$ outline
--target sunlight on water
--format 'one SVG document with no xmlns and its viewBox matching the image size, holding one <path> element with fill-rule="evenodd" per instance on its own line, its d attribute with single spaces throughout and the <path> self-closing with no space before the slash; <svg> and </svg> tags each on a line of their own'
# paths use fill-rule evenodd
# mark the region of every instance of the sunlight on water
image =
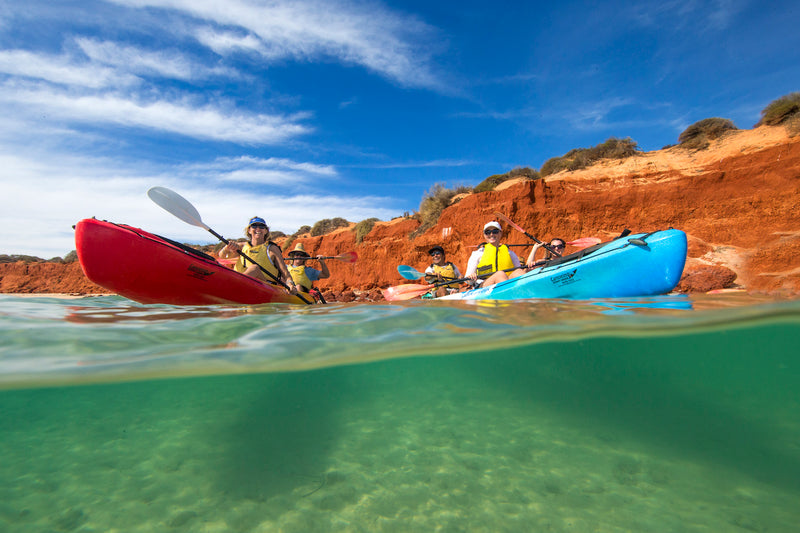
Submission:
<svg viewBox="0 0 800 533">
<path fill-rule="evenodd" d="M 517 302 L 500 305 L 443 305 L 436 303 L 337 305 L 310 309 L 285 306 L 195 308 L 136 305 L 117 296 L 71 300 L 1 296 L 0 301 L 0 369 L 4 389 L 0 391 L 0 531 L 489 531 L 795 531 L 800 519 L 800 362 L 795 344 L 800 328 L 800 304 L 732 296 L 585 302 Z"/>
</svg>

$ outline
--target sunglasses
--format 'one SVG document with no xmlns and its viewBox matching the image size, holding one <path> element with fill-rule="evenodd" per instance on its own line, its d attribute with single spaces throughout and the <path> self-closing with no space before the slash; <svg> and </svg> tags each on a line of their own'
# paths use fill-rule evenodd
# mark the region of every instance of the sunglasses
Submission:
<svg viewBox="0 0 800 533">
<path fill-rule="evenodd" d="M 253 228 L 262 229 L 266 229 L 267 227 L 266 225 L 258 223 L 254 224 L 253 224 L 249 227 Z"/>
<path fill-rule="evenodd" d="M 488 229 L 484 231 L 485 236 L 486 235 L 499 234 L 501 233 L 501 230 L 495 229 Z"/>
<path fill-rule="evenodd" d="M 557 244 L 555 245 L 551 245 L 551 248 L 558 248 L 562 249 L 565 248 L 565 244 Z"/>
</svg>

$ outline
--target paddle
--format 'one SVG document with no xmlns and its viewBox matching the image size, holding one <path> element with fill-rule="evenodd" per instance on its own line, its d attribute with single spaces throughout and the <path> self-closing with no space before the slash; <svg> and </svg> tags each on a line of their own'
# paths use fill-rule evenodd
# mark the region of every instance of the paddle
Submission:
<svg viewBox="0 0 800 533">
<path fill-rule="evenodd" d="M 426 275 L 422 272 L 418 271 L 412 267 L 407 265 L 398 265 L 397 269 L 401 276 L 406 279 L 413 280 L 419 279 L 424 277 Z"/>
<path fill-rule="evenodd" d="M 495 212 L 495 216 L 496 215 L 511 226 L 521 232 L 529 238 L 542 246 L 551 253 L 559 257 L 561 257 L 562 254 L 558 252 L 548 245 L 549 244 L 544 243 L 529 233 L 521 227 L 513 222 L 510 218 L 499 212 Z"/>
<path fill-rule="evenodd" d="M 299 258 L 308 260 L 319 259 L 323 259 L 327 260 L 332 259 L 341 261 L 347 263 L 355 263 L 358 258 L 357 252 L 351 251 L 350 252 L 346 252 L 337 256 L 331 256 L 309 257 L 300 257 Z M 297 259 L 298 257 L 284 257 L 283 260 L 290 260 Z"/>
<path fill-rule="evenodd" d="M 601 239 L 594 237 L 586 237 L 567 242 L 567 244 L 577 248 L 579 250 L 601 243 Z"/>
<path fill-rule="evenodd" d="M 424 294 L 432 289 L 442 286 L 456 283 L 460 283 L 473 279 L 468 277 L 457 279 L 425 285 L 417 284 L 406 284 L 390 287 L 382 290 L 385 300 L 389 301 L 408 300 Z M 502 270 L 506 272 L 515 270 L 519 267 L 515 267 Z M 479 276 L 482 280 L 494 273 L 483 276 Z"/>
<path fill-rule="evenodd" d="M 601 239 L 594 237 L 586 237 L 573 240 L 566 243 L 567 244 L 573 246 L 579 250 L 599 243 L 601 242 Z M 530 244 L 506 244 L 509 248 L 514 247 L 530 247 Z M 479 244 L 474 245 L 470 245 L 469 248 L 476 248 L 482 245 Z"/>
<path fill-rule="evenodd" d="M 406 279 L 415 280 L 432 274 L 426 274 L 418 271 L 412 267 L 407 265 L 399 265 L 397 268 L 398 272 Z M 454 278 L 443 276 L 442 279 L 449 280 L 454 280 Z M 435 274 L 431 275 L 435 277 Z"/>
<path fill-rule="evenodd" d="M 209 227 L 203 222 L 199 213 L 195 207 L 187 200 L 177 193 L 169 189 L 162 187 L 154 187 L 148 190 L 147 194 L 152 201 L 170 213 L 188 224 L 203 228 L 227 245 L 229 241 Z M 237 250 L 239 254 L 245 261 L 249 261 L 259 267 L 259 269 L 288 291 L 290 289 L 282 281 L 241 251 Z M 296 295 L 307 304 L 311 303 L 301 295 Z"/>
</svg>

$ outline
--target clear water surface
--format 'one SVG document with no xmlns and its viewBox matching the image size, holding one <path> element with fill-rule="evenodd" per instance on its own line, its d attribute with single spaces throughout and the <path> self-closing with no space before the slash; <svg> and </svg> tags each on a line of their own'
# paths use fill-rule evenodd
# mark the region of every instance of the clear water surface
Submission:
<svg viewBox="0 0 800 533">
<path fill-rule="evenodd" d="M 78 298 L 0 296 L 0 531 L 29 532 L 184 531 L 199 532 L 428 531 L 711 532 L 795 532 L 800 519 L 800 302 L 729 295 L 588 301 L 537 301 L 493 303 L 408 302 L 401 304 L 339 304 L 310 308 L 289 306 L 225 307 L 142 306 L 116 296 Z"/>
</svg>

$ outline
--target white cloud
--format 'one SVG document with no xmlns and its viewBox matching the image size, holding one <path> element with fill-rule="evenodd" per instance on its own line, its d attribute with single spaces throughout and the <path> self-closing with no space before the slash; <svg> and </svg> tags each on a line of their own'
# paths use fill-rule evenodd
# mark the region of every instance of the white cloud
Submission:
<svg viewBox="0 0 800 533">
<path fill-rule="evenodd" d="M 104 66 L 81 62 L 72 57 L 65 55 L 44 55 L 25 50 L 0 50 L 0 72 L 12 75 L 43 80 L 56 84 L 85 87 L 91 89 L 98 89 L 113 86 L 128 85 L 138 83 L 138 78 Z"/>
<path fill-rule="evenodd" d="M 298 185 L 311 182 L 321 177 L 328 178 L 337 178 L 337 170 L 331 165 L 321 165 L 305 162 L 298 162 L 283 158 L 271 158 L 265 159 L 248 156 L 219 158 L 209 163 L 192 164 L 184 166 L 180 174 L 197 178 L 218 180 L 224 182 L 255 183 L 265 185 Z"/>
<path fill-rule="evenodd" d="M 15 154 L 0 152 L 0 197 L 3 203 L 0 213 L 0 253 L 33 255 L 46 258 L 64 255 L 75 247 L 71 226 L 81 219 L 93 217 L 130 224 L 182 242 L 214 242 L 214 238 L 203 230 L 182 222 L 147 199 L 146 191 L 153 186 L 166 186 L 184 196 L 197 208 L 206 224 L 222 235 L 231 238 L 239 237 L 248 218 L 256 214 L 266 218 L 272 229 L 291 233 L 301 226 L 326 218 L 343 217 L 354 222 L 373 217 L 388 219 L 398 213 L 386 206 L 393 201 L 389 198 L 339 195 L 317 196 L 291 195 L 291 188 L 282 186 L 280 195 L 269 189 L 265 192 L 247 192 L 234 188 L 221 188 L 214 185 L 218 180 L 198 181 L 179 167 L 127 167 L 115 161 L 58 153 L 45 156 L 30 150 Z"/>
<path fill-rule="evenodd" d="M 158 51 L 147 50 L 136 46 L 124 46 L 114 42 L 85 38 L 77 38 L 76 43 L 86 56 L 95 62 L 111 66 L 120 71 L 181 80 L 192 80 L 215 75 L 236 75 L 232 69 L 210 68 L 199 64 L 178 52 Z"/>
<path fill-rule="evenodd" d="M 195 105 L 187 99 L 182 101 L 157 100 L 153 101 L 138 101 L 122 96 L 107 94 L 96 95 L 76 94 L 43 85 L 21 86 L 8 83 L 0 86 L 0 104 L 23 107 L 33 112 L 35 116 L 45 113 L 54 118 L 71 122 L 95 124 L 110 124 L 129 127 L 138 127 L 185 135 L 193 138 L 256 144 L 276 143 L 310 132 L 310 127 L 300 124 L 307 114 L 282 115 L 250 114 L 234 110 L 229 111 L 206 104 Z"/>
<path fill-rule="evenodd" d="M 227 55 L 241 51 L 263 53 L 263 42 L 257 37 L 251 34 L 241 34 L 233 32 L 213 30 L 207 27 L 196 29 L 195 36 L 201 43 L 220 55 Z"/>
<path fill-rule="evenodd" d="M 628 15 L 637 25 L 645 27 L 655 27 L 663 31 L 683 31 L 693 28 L 701 27 L 708 30 L 722 31 L 728 28 L 736 15 L 743 10 L 748 0 L 715 0 L 710 2 L 703 0 L 666 0 L 661 2 L 646 3 L 632 6 L 628 11 Z"/>
<path fill-rule="evenodd" d="M 432 88 L 443 88 L 428 66 L 430 51 L 437 46 L 433 28 L 413 17 L 390 11 L 376 3 L 349 3 L 332 0 L 313 0 L 302 2 L 260 2 L 252 0 L 229 0 L 222 2 L 215 0 L 111 0 L 122 5 L 139 8 L 148 7 L 179 11 L 212 25 L 198 27 L 194 33 L 198 40 L 218 53 L 223 54 L 242 49 L 254 51 L 266 59 L 289 58 L 304 60 L 326 57 L 333 57 L 347 64 L 361 65 L 403 85 Z"/>
</svg>

